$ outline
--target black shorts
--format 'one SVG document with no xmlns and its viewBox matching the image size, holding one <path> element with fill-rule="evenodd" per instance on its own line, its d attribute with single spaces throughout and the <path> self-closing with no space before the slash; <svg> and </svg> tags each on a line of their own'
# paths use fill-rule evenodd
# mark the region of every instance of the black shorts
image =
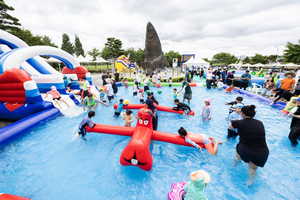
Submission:
<svg viewBox="0 0 300 200">
<path fill-rule="evenodd" d="M 69 87 L 70 87 L 72 83 L 70 83 L 66 86 Z"/>
<path fill-rule="evenodd" d="M 235 138 L 237 136 L 237 132 L 234 130 L 228 129 L 228 133 L 227 137 L 228 139 L 231 138 Z"/>
<path fill-rule="evenodd" d="M 268 158 L 269 152 L 270 151 L 263 151 L 259 152 L 251 150 L 247 148 L 240 144 L 238 144 L 236 148 L 237 153 L 238 153 L 243 161 L 247 163 L 251 162 L 256 165 L 260 167 L 264 167 L 265 164 Z"/>
<path fill-rule="evenodd" d="M 144 103 L 144 99 L 140 99 L 140 103 Z"/>
<path fill-rule="evenodd" d="M 183 98 L 188 100 L 192 99 L 192 94 L 184 94 L 184 97 Z"/>
<path fill-rule="evenodd" d="M 150 86 L 144 86 L 144 92 L 147 92 L 145 91 L 150 90 L 149 87 Z"/>
<path fill-rule="evenodd" d="M 120 113 L 115 111 L 115 112 L 114 116 L 118 117 L 120 114 Z"/>
<path fill-rule="evenodd" d="M 137 92 L 133 92 L 133 96 L 137 96 Z"/>
<path fill-rule="evenodd" d="M 114 95 L 110 96 L 108 96 L 108 100 L 110 100 L 114 99 Z"/>
<path fill-rule="evenodd" d="M 53 98 L 53 100 L 57 100 L 55 99 L 59 100 L 62 98 L 60 97 L 56 98 Z"/>
</svg>

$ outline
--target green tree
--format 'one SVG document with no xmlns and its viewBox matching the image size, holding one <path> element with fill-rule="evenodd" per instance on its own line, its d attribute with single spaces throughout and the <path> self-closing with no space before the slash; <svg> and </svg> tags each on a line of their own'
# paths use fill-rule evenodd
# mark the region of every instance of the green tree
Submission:
<svg viewBox="0 0 300 200">
<path fill-rule="evenodd" d="M 111 58 L 110 57 L 109 51 L 108 47 L 104 47 L 101 52 L 101 57 L 105 59 Z"/>
<path fill-rule="evenodd" d="M 177 52 L 173 52 L 175 51 L 171 50 L 168 52 L 163 54 L 166 58 L 168 61 L 171 67 L 173 64 L 173 58 L 178 58 L 178 61 L 181 57 L 181 55 Z"/>
<path fill-rule="evenodd" d="M 289 62 L 298 64 L 299 62 L 300 64 L 300 40 L 298 40 L 298 44 L 294 44 L 290 42 L 287 42 L 286 49 L 285 48 L 283 57 L 285 58 L 285 62 Z"/>
<path fill-rule="evenodd" d="M 221 53 L 216 54 L 213 56 L 213 60 L 217 61 L 215 62 L 221 65 L 222 64 L 228 65 L 229 64 L 235 63 L 235 62 L 239 60 L 235 57 L 236 56 L 230 54 L 230 53 L 221 52 Z"/>
<path fill-rule="evenodd" d="M 101 54 L 100 50 L 96 48 L 92 48 L 92 50 L 88 51 L 87 54 L 91 56 L 93 59 L 94 62 Z"/>
<path fill-rule="evenodd" d="M 72 55 L 73 55 L 75 51 L 74 48 L 73 44 L 70 42 L 70 39 L 68 35 L 64 33 L 63 32 L 62 38 L 62 42 L 61 49 L 67 52 Z"/>
<path fill-rule="evenodd" d="M 210 63 L 211 66 L 214 62 L 212 61 L 214 60 L 208 60 L 208 58 L 202 58 L 203 60 Z"/>
<path fill-rule="evenodd" d="M 267 64 L 268 62 L 268 56 L 264 56 L 261 54 L 255 53 L 255 55 L 256 56 L 252 57 L 251 61 L 254 63 L 258 63 Z"/>
<path fill-rule="evenodd" d="M 45 35 L 41 38 L 41 40 L 42 44 L 48 46 L 50 46 L 58 48 L 58 46 L 54 43 L 52 41 L 50 37 Z"/>
<path fill-rule="evenodd" d="M 85 54 L 83 49 L 82 44 L 78 36 L 76 34 L 75 37 L 75 43 L 74 52 L 77 58 L 78 57 L 81 55 L 84 57 L 85 57 Z"/>
<path fill-rule="evenodd" d="M 9 32 L 19 38 L 25 42 L 30 46 L 41 45 L 43 45 L 42 38 L 42 36 L 37 35 L 33 35 L 30 30 L 22 29 L 18 30 L 14 29 L 12 30 L 9 31 Z"/>
<path fill-rule="evenodd" d="M 251 61 L 251 60 L 247 55 L 243 60 L 243 64 L 250 63 Z"/>
<path fill-rule="evenodd" d="M 268 56 L 268 60 L 272 62 L 276 62 L 277 58 L 277 55 L 273 54 L 273 55 Z"/>
<path fill-rule="evenodd" d="M 4 1 L 5 0 L 0 0 L 0 29 L 6 31 L 18 31 L 22 30 L 17 26 L 21 26 L 20 22 L 19 24 L 19 19 L 16 18 L 7 13 L 7 11 L 14 11 L 14 8 L 10 6 L 7 5 Z"/>
<path fill-rule="evenodd" d="M 122 41 L 113 37 L 109 37 L 111 38 L 107 38 L 107 42 L 105 43 L 105 47 L 107 47 L 108 53 L 108 58 L 115 58 L 119 57 L 119 56 L 124 54 L 124 50 L 122 48 Z"/>
<path fill-rule="evenodd" d="M 145 50 L 140 48 L 136 51 L 136 60 L 135 60 L 137 63 L 137 65 L 141 66 L 141 64 L 145 59 Z"/>
</svg>

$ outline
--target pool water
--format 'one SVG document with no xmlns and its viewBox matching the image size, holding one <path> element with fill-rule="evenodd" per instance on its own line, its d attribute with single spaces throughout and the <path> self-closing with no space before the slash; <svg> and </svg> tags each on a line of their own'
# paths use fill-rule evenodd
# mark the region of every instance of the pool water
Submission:
<svg viewBox="0 0 300 200">
<path fill-rule="evenodd" d="M 74 108 L 64 116 L 60 116 L 53 120 L 43 124 L 21 138 L 9 144 L 0 150 L 0 191 L 36 199 L 119 199 L 166 199 L 172 183 L 190 180 L 189 173 L 201 169 L 206 170 L 211 176 L 211 181 L 205 190 L 208 199 L 299 199 L 300 169 L 299 158 L 300 152 L 299 148 L 292 147 L 287 137 L 291 119 L 281 115 L 280 111 L 260 102 L 244 96 L 243 104 L 254 104 L 258 107 L 256 119 L 263 121 L 266 131 L 267 144 L 270 150 L 270 156 L 264 168 L 259 168 L 256 179 L 252 185 L 248 185 L 249 179 L 247 173 L 248 165 L 244 163 L 234 167 L 233 160 L 238 139 L 234 140 L 226 140 L 228 123 L 227 125 L 228 107 L 223 103 L 235 100 L 237 93 L 228 94 L 217 90 L 209 90 L 199 87 L 193 89 L 193 98 L 190 105 L 195 112 L 196 116 L 184 116 L 172 113 L 159 112 L 158 130 L 176 134 L 178 129 L 182 126 L 193 133 L 203 133 L 214 137 L 223 142 L 217 156 L 212 156 L 205 150 L 201 153 L 198 149 L 161 142 L 155 142 L 150 144 L 150 151 L 153 157 L 153 167 L 151 171 L 147 172 L 135 167 L 124 167 L 118 162 L 122 151 L 129 142 L 130 137 L 90 133 L 83 139 L 74 137 L 78 125 L 83 117 L 87 116 L 87 111 L 83 112 L 82 108 Z M 92 120 L 97 123 L 123 126 L 122 118 L 113 118 L 113 106 L 105 107 L 101 105 L 96 108 L 96 115 Z M 168 87 L 151 88 L 161 105 L 173 106 L 173 101 L 170 96 L 172 89 Z M 211 121 L 203 122 L 199 116 L 204 99 L 210 97 L 212 100 L 213 113 Z M 132 99 L 132 87 L 127 89 L 119 88 L 117 99 Z M 139 99 L 133 99 L 130 103 L 139 103 Z M 157 90 L 162 90 L 162 94 L 157 94 Z M 137 124 L 135 118 L 133 125 Z M 133 115 L 137 113 L 135 109 Z"/>
</svg>

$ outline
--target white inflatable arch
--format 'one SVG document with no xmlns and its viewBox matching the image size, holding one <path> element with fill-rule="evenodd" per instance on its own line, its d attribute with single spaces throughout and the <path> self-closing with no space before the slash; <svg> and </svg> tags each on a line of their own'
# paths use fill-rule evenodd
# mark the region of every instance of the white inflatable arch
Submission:
<svg viewBox="0 0 300 200">
<path fill-rule="evenodd" d="M 32 46 L 30 47 L 18 48 L 5 53 L 1 55 L 0 60 L 0 74 L 1 74 L 5 71 L 12 68 L 20 68 L 21 64 L 25 61 L 31 58 L 36 56 L 41 55 L 52 57 L 53 57 L 63 62 L 66 66 L 67 67 L 73 70 L 75 68 L 79 66 L 80 66 L 80 64 L 73 56 L 66 52 L 60 49 L 48 46 Z M 42 66 L 39 67 L 42 68 Z"/>
</svg>

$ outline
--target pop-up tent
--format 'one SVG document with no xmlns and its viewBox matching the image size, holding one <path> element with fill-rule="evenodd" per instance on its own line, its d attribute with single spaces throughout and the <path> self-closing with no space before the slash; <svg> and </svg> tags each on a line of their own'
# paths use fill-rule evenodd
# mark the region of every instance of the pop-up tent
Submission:
<svg viewBox="0 0 300 200">
<path fill-rule="evenodd" d="M 209 63 L 205 61 L 201 58 L 200 57 L 196 58 L 192 57 L 186 62 L 182 64 L 185 66 L 189 66 L 187 67 L 194 66 L 200 67 L 202 66 L 209 67 L 210 63 Z"/>
</svg>

